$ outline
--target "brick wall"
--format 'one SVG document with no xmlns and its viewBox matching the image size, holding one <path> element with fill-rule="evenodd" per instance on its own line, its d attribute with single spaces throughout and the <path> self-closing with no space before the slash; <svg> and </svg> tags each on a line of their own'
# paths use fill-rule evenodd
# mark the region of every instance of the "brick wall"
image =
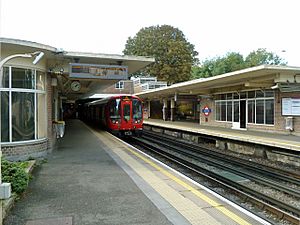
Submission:
<svg viewBox="0 0 300 225">
<path fill-rule="evenodd" d="M 115 85 L 112 85 L 102 91 L 101 92 L 101 93 L 110 94 L 133 94 L 133 82 L 131 80 L 127 80 L 125 81 L 124 82 L 124 88 L 122 89 L 117 89 L 116 90 Z"/>
<path fill-rule="evenodd" d="M 2 153 L 4 157 L 5 158 L 12 161 L 27 160 L 30 158 L 46 157 L 47 153 L 47 149 L 48 141 L 49 140 L 45 139 L 43 140 L 35 141 L 32 143 L 25 143 L 19 144 L 11 143 L 13 144 L 2 145 Z"/>
</svg>

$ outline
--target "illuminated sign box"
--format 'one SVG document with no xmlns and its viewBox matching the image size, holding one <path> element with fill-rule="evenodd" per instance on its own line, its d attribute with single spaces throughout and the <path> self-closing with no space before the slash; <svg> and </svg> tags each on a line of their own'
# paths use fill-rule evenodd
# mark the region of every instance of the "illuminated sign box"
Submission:
<svg viewBox="0 0 300 225">
<path fill-rule="evenodd" d="M 70 63 L 70 70 L 69 77 L 72 78 L 93 79 L 114 79 L 118 80 L 123 79 L 128 79 L 128 66 L 106 65 L 92 64 L 88 64 Z"/>
</svg>

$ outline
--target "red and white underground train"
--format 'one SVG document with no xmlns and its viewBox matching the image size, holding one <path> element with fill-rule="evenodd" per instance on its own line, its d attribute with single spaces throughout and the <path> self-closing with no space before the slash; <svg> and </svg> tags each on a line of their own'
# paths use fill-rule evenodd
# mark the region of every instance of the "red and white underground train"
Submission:
<svg viewBox="0 0 300 225">
<path fill-rule="evenodd" d="M 87 120 L 96 124 L 100 124 L 104 126 L 112 133 L 121 136 L 131 135 L 136 136 L 141 136 L 143 129 L 143 114 L 142 103 L 141 99 L 136 96 L 130 95 L 120 95 L 116 96 L 113 96 L 87 103 L 84 112 L 84 116 Z"/>
</svg>

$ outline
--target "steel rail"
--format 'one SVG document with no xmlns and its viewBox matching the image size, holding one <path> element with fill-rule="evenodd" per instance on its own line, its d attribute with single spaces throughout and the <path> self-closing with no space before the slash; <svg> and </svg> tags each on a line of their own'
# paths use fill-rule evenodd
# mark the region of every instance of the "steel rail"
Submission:
<svg viewBox="0 0 300 225">
<path fill-rule="evenodd" d="M 289 175 L 287 171 L 277 169 L 277 168 L 266 166 L 264 166 L 258 163 L 252 162 L 254 161 L 249 162 L 239 158 L 232 156 L 228 157 L 227 155 L 213 151 L 203 146 L 197 146 L 194 144 L 190 143 L 188 144 L 181 141 L 175 140 L 169 137 L 164 136 L 164 140 L 168 140 L 168 141 L 173 143 L 177 146 L 181 146 L 190 150 L 197 153 L 205 154 L 211 157 L 212 155 L 221 159 L 230 163 L 230 164 L 235 163 L 237 163 L 240 167 L 241 165 L 245 168 L 250 169 L 258 173 L 263 174 L 267 174 L 269 178 L 270 176 L 276 178 L 276 180 L 282 180 L 283 182 L 287 182 L 296 185 L 300 186 L 300 179 L 300 174 L 293 174 L 289 171 Z M 145 134 L 148 135 L 155 137 L 158 137 L 158 135 L 152 132 L 150 132 L 146 131 Z"/>
<path fill-rule="evenodd" d="M 282 202 L 251 189 L 217 174 L 190 162 L 174 155 L 166 152 L 162 152 L 161 148 L 157 149 L 153 149 L 153 143 L 149 143 L 148 141 L 141 141 L 141 139 L 134 138 L 134 140 L 138 141 L 138 145 L 143 147 L 150 151 L 154 152 L 167 159 L 175 163 L 177 163 L 186 168 L 213 181 L 225 186 L 243 195 L 255 202 L 259 205 L 263 205 L 267 211 L 276 212 L 276 213 L 280 219 L 285 219 L 295 224 L 300 224 L 299 213 L 299 209 Z M 291 211 L 294 215 L 290 214 Z"/>
<path fill-rule="evenodd" d="M 293 188 L 287 187 L 284 185 L 280 184 L 276 181 L 271 180 L 265 176 L 263 177 L 256 174 L 254 175 L 250 174 L 248 171 L 244 172 L 245 169 L 240 170 L 242 166 L 236 163 L 235 162 L 235 166 L 238 166 L 239 168 L 224 163 L 224 158 L 215 159 L 208 155 L 205 156 L 206 158 L 201 157 L 190 153 L 189 149 L 187 150 L 183 150 L 178 148 L 178 146 L 170 146 L 167 142 L 156 139 L 150 139 L 146 137 L 143 138 L 146 139 L 154 143 L 156 143 L 167 148 L 177 152 L 177 153 L 185 155 L 186 157 L 190 157 L 198 161 L 200 161 L 212 166 L 216 166 L 220 168 L 225 169 L 229 171 L 239 175 L 246 178 L 251 179 L 264 185 L 270 186 L 270 187 L 279 191 L 284 192 L 290 195 L 295 197 L 300 198 L 300 191 L 297 190 Z M 232 163 L 229 161 L 227 161 L 227 163 Z M 196 153 L 199 154 L 199 152 Z"/>
</svg>

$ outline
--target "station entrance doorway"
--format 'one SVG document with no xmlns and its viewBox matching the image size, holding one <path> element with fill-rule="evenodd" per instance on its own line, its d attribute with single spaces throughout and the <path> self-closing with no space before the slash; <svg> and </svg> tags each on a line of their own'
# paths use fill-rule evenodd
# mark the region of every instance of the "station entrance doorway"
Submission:
<svg viewBox="0 0 300 225">
<path fill-rule="evenodd" d="M 246 106 L 247 106 L 246 102 L 248 102 L 244 99 L 242 100 L 237 100 L 233 101 L 233 117 L 232 128 L 235 129 L 246 129 L 246 114 L 247 110 Z"/>
</svg>

